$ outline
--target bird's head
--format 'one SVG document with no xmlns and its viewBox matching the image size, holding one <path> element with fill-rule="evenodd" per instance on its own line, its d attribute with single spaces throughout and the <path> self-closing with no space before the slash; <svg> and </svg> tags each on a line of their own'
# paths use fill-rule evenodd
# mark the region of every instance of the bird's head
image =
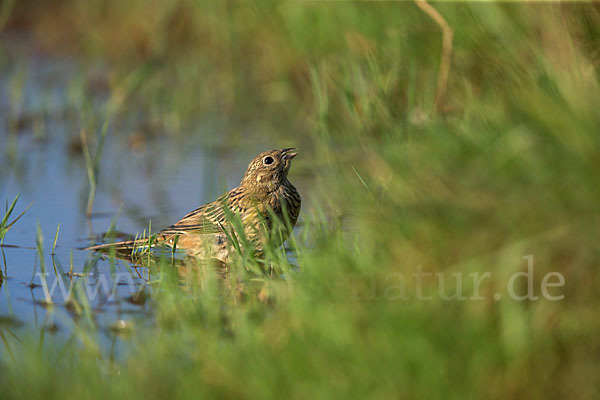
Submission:
<svg viewBox="0 0 600 400">
<path fill-rule="evenodd" d="M 280 185 L 286 181 L 288 172 L 291 165 L 291 161 L 297 154 L 294 147 L 277 150 L 271 150 L 263 152 L 253 159 L 248 168 L 240 184 L 254 192 L 261 192 L 268 193 L 277 189 Z"/>
</svg>

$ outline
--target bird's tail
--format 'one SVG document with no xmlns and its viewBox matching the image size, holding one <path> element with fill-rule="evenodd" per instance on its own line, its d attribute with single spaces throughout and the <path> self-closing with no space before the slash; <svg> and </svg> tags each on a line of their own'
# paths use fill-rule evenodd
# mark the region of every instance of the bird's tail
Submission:
<svg viewBox="0 0 600 400">
<path fill-rule="evenodd" d="M 116 250 L 129 250 L 146 245 L 150 242 L 148 238 L 142 238 L 144 239 L 139 239 L 123 241 L 111 243 L 100 244 L 84 248 L 82 250 L 106 250 L 112 248 Z"/>
</svg>

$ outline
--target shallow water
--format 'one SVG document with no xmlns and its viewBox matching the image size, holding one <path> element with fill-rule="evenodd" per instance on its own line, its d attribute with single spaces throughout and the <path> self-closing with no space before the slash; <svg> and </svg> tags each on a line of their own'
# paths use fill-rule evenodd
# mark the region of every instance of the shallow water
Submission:
<svg viewBox="0 0 600 400">
<path fill-rule="evenodd" d="M 0 153 L 0 200 L 10 203 L 17 193 L 21 194 L 11 220 L 32 203 L 26 213 L 8 232 L 4 241 L 2 267 L 5 278 L 0 288 L 0 332 L 17 337 L 25 333 L 40 332 L 40 338 L 67 339 L 71 334 L 74 317 L 65 300 L 65 292 L 72 280 L 65 274 L 72 267 L 75 278 L 84 280 L 94 319 L 105 344 L 115 349 L 117 326 L 128 320 L 140 325 L 151 323 L 152 315 L 145 304 L 134 304 L 130 298 L 144 282 L 145 268 L 135 270 L 127 262 L 117 261 L 113 268 L 107 258 L 99 258 L 82 248 L 99 239 L 115 220 L 117 231 L 133 234 L 147 229 L 150 220 L 154 231 L 173 223 L 188 212 L 238 184 L 249 160 L 267 147 L 260 143 L 228 148 L 219 144 L 223 140 L 217 123 L 199 124 L 195 131 L 179 136 L 159 135 L 151 140 L 135 133 L 139 127 L 134 123 L 110 124 L 100 164 L 97 190 L 91 219 L 85 216 L 89 187 L 84 157 L 78 147 L 81 111 L 67 89 L 77 68 L 68 62 L 29 62 L 24 78 L 19 66 L 4 72 L 0 81 L 0 138 L 2 145 Z M 45 283 L 40 274 L 42 268 L 36 247 L 38 223 L 43 234 L 43 261 L 48 274 Z M 93 111 L 100 122 L 105 112 L 99 105 Z M 50 292 L 55 307 L 48 307 L 44 302 Z M 60 223 L 60 227 L 54 255 L 52 251 L 54 237 Z M 98 132 L 87 132 L 91 144 Z M 93 102 L 102 104 L 103 96 L 101 92 Z M 15 94 L 20 81 L 20 95 Z M 98 285 L 106 285 L 97 292 Z"/>
</svg>

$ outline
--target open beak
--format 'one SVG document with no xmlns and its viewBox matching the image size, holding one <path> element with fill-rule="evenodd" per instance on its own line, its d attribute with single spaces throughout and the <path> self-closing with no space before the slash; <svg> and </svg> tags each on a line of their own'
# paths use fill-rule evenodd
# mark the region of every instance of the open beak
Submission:
<svg viewBox="0 0 600 400">
<path fill-rule="evenodd" d="M 298 153 L 293 150 L 297 150 L 294 148 L 284 148 L 286 149 L 281 149 L 282 155 L 282 159 L 285 160 L 290 160 L 297 156 Z"/>
</svg>

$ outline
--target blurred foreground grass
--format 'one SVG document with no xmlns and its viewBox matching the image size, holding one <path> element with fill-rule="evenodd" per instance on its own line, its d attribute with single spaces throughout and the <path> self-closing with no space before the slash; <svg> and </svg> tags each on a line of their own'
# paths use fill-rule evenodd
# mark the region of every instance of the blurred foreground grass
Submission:
<svg viewBox="0 0 600 400">
<path fill-rule="evenodd" d="M 37 53 L 72 57 L 99 74 L 84 76 L 83 96 L 98 89 L 114 100 L 117 123 L 133 118 L 143 122 L 150 141 L 155 131 L 176 141 L 204 118 L 229 119 L 280 134 L 267 137 L 297 142 L 315 183 L 314 192 L 301 194 L 315 205 L 305 210 L 297 247 L 299 272 L 288 271 L 284 280 L 247 275 L 242 267 L 232 269 L 244 279 L 221 280 L 208 270 L 200 286 L 184 291 L 164 277 L 155 303 L 156 326 L 130 336 L 131 354 L 116 363 L 103 355 L 94 339 L 95 325 L 83 322 L 68 345 L 38 349 L 33 338 L 21 342 L 5 336 L 0 381 L 4 397 L 53 398 L 73 397 L 186 398 L 198 397 L 325 398 L 429 398 L 598 397 L 599 362 L 598 315 L 600 196 L 600 89 L 599 85 L 600 9 L 594 4 L 434 4 L 454 31 L 453 55 L 446 97 L 438 111 L 433 106 L 442 40 L 437 25 L 413 3 L 327 2 L 279 2 L 103 1 L 14 2 L 4 29 L 4 69 Z M 418 300 L 414 274 L 419 266 L 429 273 L 444 273 L 444 293 L 474 295 L 470 273 L 492 273 L 481 286 L 482 300 L 442 300 L 437 277 L 424 278 L 423 290 L 432 300 Z M 534 301 L 514 301 L 505 295 L 510 275 L 526 269 L 526 255 L 534 255 Z M 548 272 L 560 272 L 567 283 L 551 292 L 565 295 L 561 301 L 549 301 L 540 294 L 540 283 Z M 221 138 L 197 138 L 223 144 L 266 139 L 239 130 Z M 462 288 L 457 287 L 453 273 L 463 274 Z M 25 44 L 6 43 L 16 37 L 25 38 Z"/>
</svg>

